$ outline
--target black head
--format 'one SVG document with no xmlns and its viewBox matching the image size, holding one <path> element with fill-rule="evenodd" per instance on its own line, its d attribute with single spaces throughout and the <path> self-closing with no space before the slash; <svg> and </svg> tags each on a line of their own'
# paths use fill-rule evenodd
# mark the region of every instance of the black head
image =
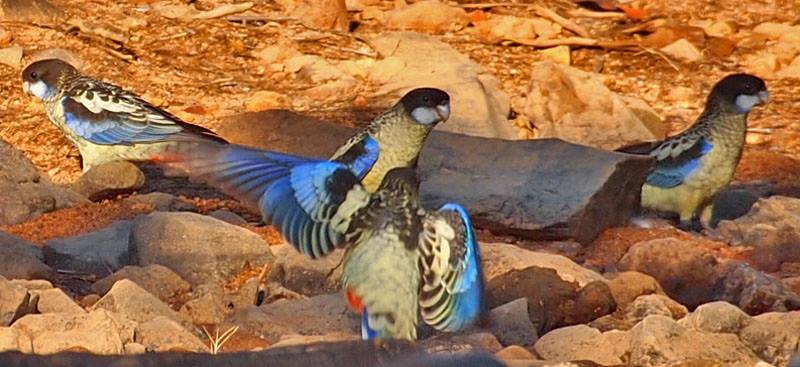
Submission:
<svg viewBox="0 0 800 367">
<path fill-rule="evenodd" d="M 418 88 L 407 93 L 400 101 L 406 111 L 412 118 L 416 122 L 423 125 L 433 126 L 438 123 L 445 121 L 449 118 L 450 110 L 449 95 L 445 92 L 441 90 L 433 88 Z"/>
<path fill-rule="evenodd" d="M 397 190 L 404 190 L 412 192 L 417 192 L 420 184 L 420 182 L 415 168 L 405 167 L 400 167 L 389 170 L 384 177 L 380 186 L 380 189 Z"/>
<path fill-rule="evenodd" d="M 43 100 L 52 95 L 60 77 L 65 73 L 73 72 L 77 73 L 77 69 L 65 61 L 58 59 L 44 59 L 32 63 L 25 68 L 22 73 L 23 88 L 26 93 L 33 95 Z"/>
<path fill-rule="evenodd" d="M 765 82 L 761 79 L 755 76 L 747 74 L 733 74 L 725 77 L 714 86 L 707 102 L 707 107 L 713 107 L 712 104 L 737 113 L 747 114 L 754 106 L 761 105 L 768 103 L 769 95 Z"/>
</svg>

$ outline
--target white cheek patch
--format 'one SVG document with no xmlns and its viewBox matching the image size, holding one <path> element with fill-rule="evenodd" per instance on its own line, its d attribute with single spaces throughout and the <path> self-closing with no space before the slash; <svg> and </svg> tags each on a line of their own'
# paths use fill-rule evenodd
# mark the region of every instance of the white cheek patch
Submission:
<svg viewBox="0 0 800 367">
<path fill-rule="evenodd" d="M 418 123 L 426 125 L 430 125 L 440 120 L 440 117 L 435 108 L 423 107 L 416 107 L 411 113 L 412 116 Z"/>
<path fill-rule="evenodd" d="M 746 113 L 750 111 L 755 105 L 759 104 L 761 100 L 760 100 L 758 96 L 754 95 L 747 95 L 743 94 L 736 97 L 736 105 L 741 113 Z"/>
<path fill-rule="evenodd" d="M 40 99 L 44 100 L 48 98 L 51 94 L 50 88 L 42 81 L 40 80 L 36 82 L 28 85 L 29 92 Z"/>
</svg>

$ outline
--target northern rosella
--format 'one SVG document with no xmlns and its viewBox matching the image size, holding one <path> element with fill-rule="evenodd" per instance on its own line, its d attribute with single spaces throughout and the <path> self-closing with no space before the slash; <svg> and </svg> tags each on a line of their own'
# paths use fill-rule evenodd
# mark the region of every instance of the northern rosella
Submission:
<svg viewBox="0 0 800 367">
<path fill-rule="evenodd" d="M 619 149 L 624 152 L 648 154 L 656 160 L 655 168 L 649 175 L 642 189 L 641 203 L 644 208 L 678 214 L 680 218 L 680 227 L 685 229 L 694 228 L 693 219 L 698 216 L 704 226 L 709 223 L 713 209 L 713 200 L 732 180 L 743 150 L 747 125 L 747 115 L 755 106 L 767 104 L 769 95 L 763 79 L 747 74 L 734 74 L 725 77 L 714 86 L 706 102 L 705 110 L 689 129 L 664 141 Z"/>
<path fill-rule="evenodd" d="M 166 111 L 152 105 L 134 94 L 109 83 L 103 82 L 82 74 L 73 66 L 59 59 L 47 59 L 34 62 L 22 71 L 23 90 L 43 101 L 49 118 L 79 150 L 83 161 L 83 171 L 104 163 L 117 160 L 146 161 L 153 155 L 175 147 L 180 142 L 214 141 L 219 142 L 225 141 L 206 128 L 187 123 Z"/>
</svg>

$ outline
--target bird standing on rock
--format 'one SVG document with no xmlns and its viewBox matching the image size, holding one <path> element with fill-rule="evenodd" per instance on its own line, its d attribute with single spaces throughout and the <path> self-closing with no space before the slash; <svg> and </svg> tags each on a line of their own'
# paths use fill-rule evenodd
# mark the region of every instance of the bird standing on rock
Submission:
<svg viewBox="0 0 800 367">
<path fill-rule="evenodd" d="M 656 160 L 655 168 L 649 175 L 642 189 L 641 202 L 643 207 L 654 210 L 677 213 L 680 218 L 680 228 L 687 229 L 698 228 L 692 222 L 697 215 L 703 225 L 709 224 L 713 210 L 713 200 L 732 180 L 743 150 L 747 125 L 747 115 L 756 106 L 766 104 L 769 96 L 765 82 L 760 78 L 746 74 L 734 74 L 725 77 L 714 86 L 708 98 L 703 112 L 689 129 L 662 142 L 650 143 L 619 149 L 623 152 L 648 154 Z"/>
<path fill-rule="evenodd" d="M 83 75 L 73 66 L 59 59 L 46 59 L 34 62 L 25 68 L 22 74 L 24 91 L 43 101 L 49 118 L 79 150 L 83 161 L 83 172 L 88 171 L 91 167 L 116 160 L 146 161 L 155 153 L 163 152 L 181 142 L 191 142 L 212 141 L 224 143 L 224 140 L 205 128 L 184 122 L 175 116 L 143 100 L 134 94 L 111 84 Z"/>
</svg>

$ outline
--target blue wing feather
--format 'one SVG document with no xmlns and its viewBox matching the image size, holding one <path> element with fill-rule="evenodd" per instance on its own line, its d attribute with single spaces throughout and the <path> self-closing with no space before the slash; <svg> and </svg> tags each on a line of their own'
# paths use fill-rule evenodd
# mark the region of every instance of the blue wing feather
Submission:
<svg viewBox="0 0 800 367">
<path fill-rule="evenodd" d="M 656 167 L 645 180 L 649 185 L 665 188 L 675 187 L 683 183 L 689 177 L 700 168 L 701 159 L 712 150 L 713 146 L 707 139 L 701 137 L 695 144 L 675 157 L 670 156 L 656 162 Z"/>
<path fill-rule="evenodd" d="M 359 180 L 364 178 L 372 168 L 379 157 L 380 149 L 379 143 L 369 135 L 365 135 L 363 139 L 356 143 L 342 155 L 335 159 L 335 161 L 346 165 Z"/>
<path fill-rule="evenodd" d="M 478 245 L 470 218 L 466 210 L 460 205 L 453 203 L 447 203 L 441 207 L 439 211 L 454 211 L 458 213 L 464 224 L 465 232 L 465 238 L 464 243 L 466 250 L 463 257 L 460 261 L 463 270 L 460 277 L 455 284 L 453 298 L 453 308 L 446 324 L 445 331 L 457 331 L 468 327 L 478 318 L 485 308 L 483 291 L 485 286 L 481 266 L 481 259 Z"/>
<path fill-rule="evenodd" d="M 343 243 L 343 234 L 336 232 L 330 222 L 338 207 L 345 199 L 348 192 L 360 182 L 344 164 L 237 146 L 213 144 L 184 158 L 176 164 L 192 176 L 209 181 L 231 194 L 252 204 L 259 208 L 266 223 L 274 225 L 291 244 L 303 253 L 313 258 L 321 257 Z"/>
</svg>

